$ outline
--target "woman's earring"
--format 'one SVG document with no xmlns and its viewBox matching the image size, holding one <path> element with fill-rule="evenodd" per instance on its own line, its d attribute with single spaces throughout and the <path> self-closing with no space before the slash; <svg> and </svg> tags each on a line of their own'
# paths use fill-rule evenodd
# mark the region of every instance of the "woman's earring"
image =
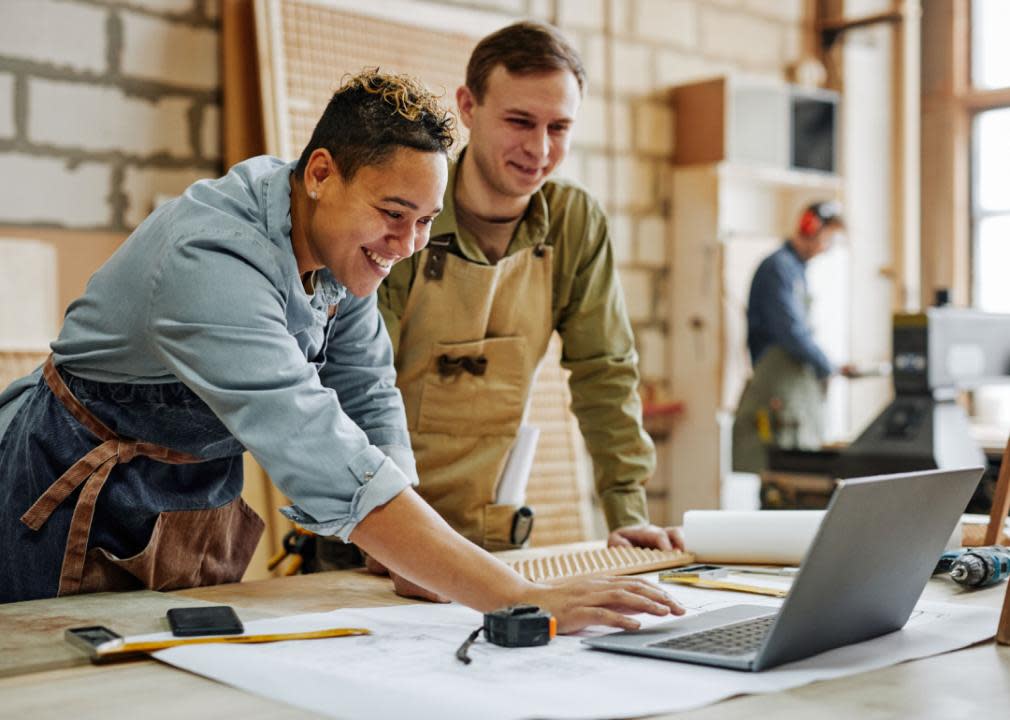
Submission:
<svg viewBox="0 0 1010 720">
<path fill-rule="evenodd" d="M 313 200 L 318 200 L 318 194 L 316 191 L 312 191 L 309 193 L 309 197 Z"/>
</svg>

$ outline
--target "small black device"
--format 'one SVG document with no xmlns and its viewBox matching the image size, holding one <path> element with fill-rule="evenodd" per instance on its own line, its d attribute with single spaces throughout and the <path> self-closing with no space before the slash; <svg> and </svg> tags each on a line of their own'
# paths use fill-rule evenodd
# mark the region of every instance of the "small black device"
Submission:
<svg viewBox="0 0 1010 720">
<path fill-rule="evenodd" d="M 550 614 L 533 605 L 518 605 L 484 614 L 483 628 L 486 639 L 495 644 L 506 647 L 521 647 L 545 645 L 556 633 L 556 621 Z"/>
<path fill-rule="evenodd" d="M 92 663 L 97 664 L 113 663 L 145 656 L 146 652 L 138 651 L 134 652 L 115 650 L 115 652 L 99 652 L 100 647 L 109 650 L 104 646 L 122 644 L 123 638 L 119 634 L 104 626 L 97 625 L 72 628 L 65 629 L 64 639 L 70 644 L 86 652 Z"/>
<path fill-rule="evenodd" d="M 173 635 L 180 637 L 211 635 L 218 635 L 241 634 L 244 630 L 242 623 L 231 606 L 215 606 L 203 607 L 196 607 L 174 608 L 167 610 L 167 618 Z"/>
<path fill-rule="evenodd" d="M 93 655 L 96 648 L 104 643 L 120 639 L 120 635 L 104 626 L 84 626 L 65 630 L 64 637 L 67 642 Z"/>
<path fill-rule="evenodd" d="M 505 647 L 527 647 L 545 645 L 556 635 L 556 619 L 549 613 L 534 605 L 516 605 L 484 614 L 484 624 L 472 632 L 457 651 L 456 657 L 465 664 L 470 664 L 471 659 L 468 655 L 468 649 L 476 640 L 482 629 L 488 642 Z"/>
<path fill-rule="evenodd" d="M 513 517 L 510 534 L 510 539 L 513 544 L 519 546 L 524 544 L 529 538 L 532 531 L 535 513 L 533 509 L 527 506 L 521 506 L 516 511 Z"/>
</svg>

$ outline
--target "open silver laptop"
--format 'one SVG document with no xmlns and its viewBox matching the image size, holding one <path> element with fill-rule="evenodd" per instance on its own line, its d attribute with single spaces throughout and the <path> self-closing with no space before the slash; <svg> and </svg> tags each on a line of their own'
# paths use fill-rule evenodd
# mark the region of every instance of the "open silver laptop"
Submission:
<svg viewBox="0 0 1010 720">
<path fill-rule="evenodd" d="M 981 467 L 959 470 L 917 472 L 840 481 L 823 520 L 781 609 L 752 605 L 736 605 L 636 631 L 621 632 L 582 641 L 594 648 L 743 670 L 758 671 L 895 631 L 905 625 L 982 474 Z"/>
</svg>

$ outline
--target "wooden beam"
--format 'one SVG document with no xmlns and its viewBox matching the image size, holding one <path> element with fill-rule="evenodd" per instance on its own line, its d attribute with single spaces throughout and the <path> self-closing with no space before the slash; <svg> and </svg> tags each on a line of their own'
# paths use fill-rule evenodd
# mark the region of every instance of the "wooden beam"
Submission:
<svg viewBox="0 0 1010 720">
<path fill-rule="evenodd" d="M 1003 531 L 1010 508 L 1010 440 L 1009 438 L 1002 457 L 999 475 L 995 488 L 990 514 L 990 518 L 983 544 L 988 546 L 1000 544 L 1003 536 Z"/>
<path fill-rule="evenodd" d="M 1001 107 L 1010 106 L 1010 88 L 1001 88 L 992 90 L 968 90 L 961 94 L 959 99 L 964 108 L 970 112 L 976 112 Z"/>
</svg>

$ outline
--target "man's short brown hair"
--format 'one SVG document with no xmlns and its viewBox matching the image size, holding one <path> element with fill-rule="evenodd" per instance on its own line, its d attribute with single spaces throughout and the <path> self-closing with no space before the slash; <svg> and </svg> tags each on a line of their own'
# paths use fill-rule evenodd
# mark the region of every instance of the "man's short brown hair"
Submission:
<svg viewBox="0 0 1010 720">
<path fill-rule="evenodd" d="M 465 82 L 479 104 L 482 102 L 486 90 L 488 78 L 495 67 L 500 64 L 510 73 L 523 75 L 545 73 L 560 70 L 570 71 L 576 78 L 580 92 L 584 92 L 586 81 L 585 69 L 577 52 L 560 33 L 550 25 L 531 21 L 523 21 L 512 24 L 485 37 L 475 46 L 468 63 Z"/>
</svg>

